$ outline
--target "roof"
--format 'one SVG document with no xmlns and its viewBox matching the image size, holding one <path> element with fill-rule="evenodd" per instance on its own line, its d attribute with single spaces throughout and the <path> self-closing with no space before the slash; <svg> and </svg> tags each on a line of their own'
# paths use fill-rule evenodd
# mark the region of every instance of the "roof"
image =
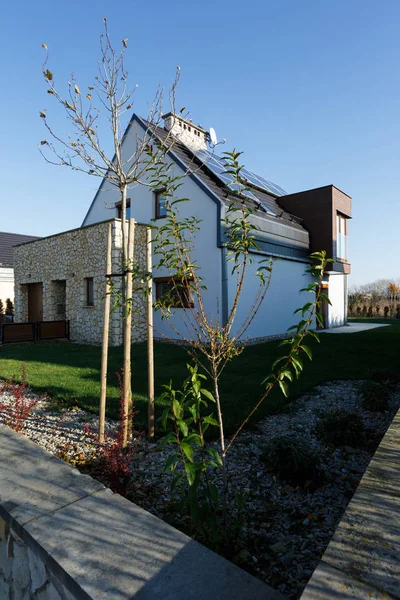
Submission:
<svg viewBox="0 0 400 600">
<path fill-rule="evenodd" d="M 230 206 L 233 202 L 237 202 L 238 196 L 230 191 L 229 187 L 224 184 L 204 162 L 190 149 L 175 137 L 171 151 L 189 170 L 193 171 L 203 184 L 207 186 L 216 197 L 220 199 L 225 205 Z M 245 201 L 254 208 L 256 208 L 256 214 L 264 220 L 281 224 L 286 225 L 295 230 L 304 231 L 304 227 L 301 224 L 301 219 L 285 211 L 279 204 L 278 200 L 279 196 L 259 189 L 253 186 L 248 185 L 253 195 L 257 197 L 259 201 L 266 205 L 275 215 L 269 215 L 262 210 L 255 206 L 255 202 L 245 196 Z M 156 127 L 145 119 L 139 118 L 145 127 L 151 128 L 153 133 L 163 141 L 171 134 L 161 127 Z"/>
<path fill-rule="evenodd" d="M 4 232 L 0 232 L 0 267 L 12 268 L 14 263 L 13 258 L 13 250 L 14 246 L 39 239 L 41 239 L 37 236 L 31 236 L 20 234 L 10 233 Z"/>
</svg>

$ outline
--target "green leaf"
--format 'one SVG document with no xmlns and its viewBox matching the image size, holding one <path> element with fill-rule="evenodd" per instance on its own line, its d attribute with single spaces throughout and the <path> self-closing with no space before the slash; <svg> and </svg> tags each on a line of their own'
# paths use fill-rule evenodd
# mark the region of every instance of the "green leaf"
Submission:
<svg viewBox="0 0 400 600">
<path fill-rule="evenodd" d="M 176 418 L 177 419 L 181 419 L 182 415 L 182 409 L 180 404 L 178 400 L 174 399 L 172 404 L 173 412 Z"/>
<path fill-rule="evenodd" d="M 177 421 L 177 425 L 179 428 L 183 436 L 187 436 L 188 434 L 188 427 L 185 421 L 178 419 Z"/>
<path fill-rule="evenodd" d="M 194 451 L 192 446 L 187 442 L 183 440 L 181 442 L 181 446 L 182 450 L 190 462 L 193 462 L 194 458 Z"/>
<path fill-rule="evenodd" d="M 218 452 L 214 448 L 210 447 L 208 449 L 207 447 L 207 452 L 218 464 L 222 466 L 223 464 L 222 458 L 221 457 Z"/>
<path fill-rule="evenodd" d="M 278 383 L 282 391 L 286 398 L 289 394 L 289 388 L 287 383 L 281 380 L 278 380 Z"/>
<path fill-rule="evenodd" d="M 204 417 L 203 422 L 208 424 L 210 425 L 217 426 L 218 428 L 219 424 L 218 422 L 215 418 L 211 413 L 209 416 Z"/>
<path fill-rule="evenodd" d="M 287 369 L 284 369 L 281 373 L 282 376 L 290 380 L 292 383 L 293 379 L 293 375 L 291 371 Z"/>
<path fill-rule="evenodd" d="M 198 434 L 194 433 L 188 435 L 183 441 L 191 444 L 193 442 L 199 446 L 201 447 L 202 446 L 202 442 L 200 437 Z"/>
<path fill-rule="evenodd" d="M 215 403 L 215 399 L 213 395 L 206 389 L 202 388 L 200 391 L 202 395 L 209 399 L 211 401 Z"/>
<path fill-rule="evenodd" d="M 170 414 L 170 410 L 171 409 L 167 408 L 163 411 L 161 418 L 160 419 L 162 429 L 165 430 L 167 425 L 168 418 Z"/>
<path fill-rule="evenodd" d="M 191 486 L 195 483 L 197 470 L 195 465 L 191 463 L 186 463 L 185 465 L 185 469 L 187 478 L 189 485 L 190 486 Z"/>
<path fill-rule="evenodd" d="M 310 360 L 312 360 L 312 353 L 311 349 L 307 346 L 305 345 L 301 345 L 300 347 L 307 355 Z"/>
<path fill-rule="evenodd" d="M 171 471 L 171 472 L 175 469 L 179 458 L 179 454 L 177 453 L 173 453 L 167 458 L 163 471 L 166 472 Z"/>
</svg>

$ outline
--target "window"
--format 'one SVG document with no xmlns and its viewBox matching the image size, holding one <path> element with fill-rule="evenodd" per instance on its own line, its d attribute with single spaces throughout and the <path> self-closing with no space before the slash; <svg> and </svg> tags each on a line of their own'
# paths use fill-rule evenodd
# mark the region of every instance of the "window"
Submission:
<svg viewBox="0 0 400 600">
<path fill-rule="evenodd" d="M 126 202 L 126 218 L 127 220 L 131 218 L 131 211 L 130 209 L 131 205 L 130 198 L 128 198 Z M 117 211 L 117 218 L 122 218 L 122 202 L 118 202 L 116 205 Z"/>
<path fill-rule="evenodd" d="M 165 307 L 174 308 L 193 308 L 194 305 L 190 288 L 187 281 L 176 281 L 171 277 L 164 278 L 154 278 L 155 285 L 156 297 L 156 301 L 162 301 Z"/>
<path fill-rule="evenodd" d="M 337 245 L 336 252 L 337 257 L 343 260 L 347 260 L 347 218 L 338 213 L 337 212 L 336 221 L 337 233 L 336 237 L 336 241 Z"/>
<path fill-rule="evenodd" d="M 155 192 L 155 217 L 156 219 L 165 218 L 167 215 L 166 201 L 165 190 L 160 190 Z"/>
<path fill-rule="evenodd" d="M 94 306 L 94 284 L 93 277 L 90 277 L 85 279 L 86 304 L 86 306 Z"/>
</svg>

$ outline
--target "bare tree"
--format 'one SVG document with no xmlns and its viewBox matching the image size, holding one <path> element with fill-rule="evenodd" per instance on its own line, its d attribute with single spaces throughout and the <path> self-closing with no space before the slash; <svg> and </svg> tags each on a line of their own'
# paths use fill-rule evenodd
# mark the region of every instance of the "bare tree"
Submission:
<svg viewBox="0 0 400 600">
<path fill-rule="evenodd" d="M 123 152 L 123 142 L 130 123 L 129 116 L 133 103 L 133 97 L 137 86 L 130 88 L 128 84 L 128 72 L 125 65 L 126 38 L 122 40 L 120 50 L 116 51 L 111 42 L 106 19 L 104 17 L 104 32 L 100 37 L 100 59 L 98 63 L 98 72 L 92 83 L 85 88 L 79 85 L 73 73 L 68 84 L 68 91 L 64 96 L 56 86 L 53 73 L 48 67 L 47 44 L 41 44 L 46 51 L 46 58 L 41 68 L 48 88 L 47 93 L 55 99 L 63 109 L 71 127 L 71 134 L 60 136 L 49 123 L 45 109 L 39 113 L 50 137 L 40 142 L 39 149 L 45 160 L 52 165 L 66 166 L 74 170 L 103 179 L 118 190 L 122 222 L 122 257 L 121 274 L 124 278 L 122 305 L 125 317 L 130 314 L 131 304 L 126 292 L 131 286 L 133 266 L 128 259 L 128 224 L 126 219 L 127 193 L 130 185 L 137 184 L 149 185 L 146 174 L 152 165 L 149 161 L 148 145 L 161 121 L 163 110 L 163 88 L 159 87 L 150 106 L 146 131 L 130 133 L 136 137 L 133 154 L 125 156 Z M 129 319 L 125 318 L 124 337 L 124 373 L 125 429 L 124 444 L 127 442 L 131 401 L 131 371 L 130 366 L 131 330 Z M 150 155 L 155 163 L 173 146 L 173 138 L 169 133 Z M 181 68 L 177 67 L 175 78 L 169 92 L 169 110 L 175 115 L 175 94 Z M 105 119 L 109 128 L 105 130 L 106 144 L 101 138 L 103 132 L 101 124 Z M 113 156 L 108 155 L 104 147 L 111 141 Z"/>
</svg>

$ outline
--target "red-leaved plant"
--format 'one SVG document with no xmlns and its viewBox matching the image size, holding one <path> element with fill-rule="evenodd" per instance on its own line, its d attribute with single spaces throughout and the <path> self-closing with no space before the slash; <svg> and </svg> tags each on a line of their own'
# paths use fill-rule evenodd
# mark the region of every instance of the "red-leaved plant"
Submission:
<svg viewBox="0 0 400 600">
<path fill-rule="evenodd" d="M 0 394 L 12 395 L 10 399 L 0 397 L 0 421 L 12 429 L 18 432 L 22 431 L 27 420 L 33 410 L 44 397 L 27 397 L 26 369 L 24 365 L 21 365 L 21 378 L 20 382 L 16 382 L 13 377 L 0 385 Z"/>
<path fill-rule="evenodd" d="M 98 434 L 93 432 L 87 424 L 84 428 L 85 432 L 98 449 L 97 457 L 90 470 L 91 474 L 113 490 L 113 491 L 122 495 L 126 495 L 127 487 L 131 474 L 131 465 L 133 457 L 142 434 L 140 434 L 124 448 L 123 443 L 124 424 L 127 418 L 129 424 L 137 413 L 132 411 L 131 414 L 124 415 L 123 375 L 121 373 L 117 373 L 119 383 L 120 401 L 120 407 L 118 425 L 115 433 L 111 435 L 105 432 L 105 439 L 103 443 L 99 443 Z"/>
</svg>

